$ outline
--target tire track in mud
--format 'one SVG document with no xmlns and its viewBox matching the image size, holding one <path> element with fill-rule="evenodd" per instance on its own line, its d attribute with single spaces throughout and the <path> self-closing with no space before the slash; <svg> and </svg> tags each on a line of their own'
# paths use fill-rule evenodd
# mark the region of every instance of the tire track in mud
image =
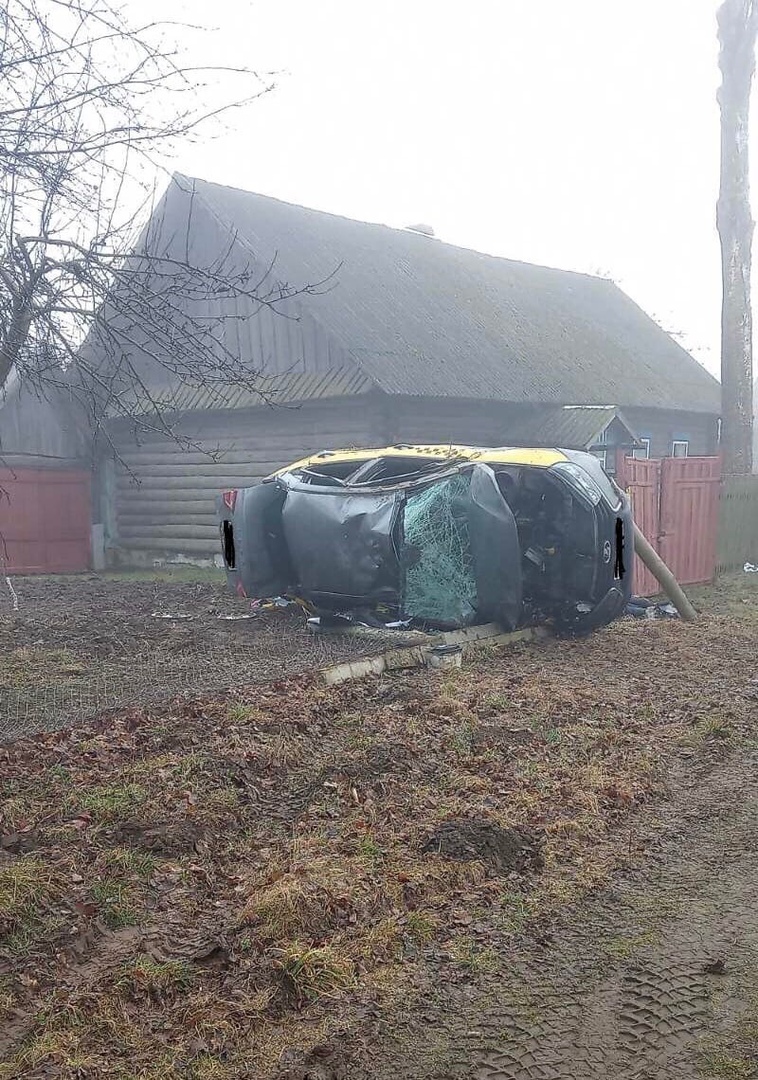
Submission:
<svg viewBox="0 0 758 1080">
<path fill-rule="evenodd" d="M 552 948 L 515 958 L 499 985 L 487 987 L 456 1019 L 442 1016 L 445 1068 L 424 1067 L 401 1075 L 443 1080 L 622 1080 L 682 1080 L 711 1075 L 701 1054 L 702 1039 L 730 1030 L 727 1025 L 749 1005 L 758 963 L 758 755 L 732 756 L 701 780 L 675 782 L 671 805 L 657 813 L 661 821 L 650 827 L 639 821 L 647 842 L 656 849 L 640 876 L 575 909 L 556 930 Z M 725 1016 L 719 1000 L 729 1001 L 729 1016 Z"/>
</svg>

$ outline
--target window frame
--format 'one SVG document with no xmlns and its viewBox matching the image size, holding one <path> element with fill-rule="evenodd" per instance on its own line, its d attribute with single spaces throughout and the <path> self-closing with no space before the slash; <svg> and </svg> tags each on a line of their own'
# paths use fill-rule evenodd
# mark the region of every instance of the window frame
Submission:
<svg viewBox="0 0 758 1080">
<path fill-rule="evenodd" d="M 689 439 L 680 438 L 682 439 L 673 439 L 671 446 L 671 457 L 676 458 L 685 458 L 689 457 Z M 684 453 L 676 453 L 676 447 L 684 447 Z"/>
<path fill-rule="evenodd" d="M 651 455 L 651 438 L 647 436 L 640 436 L 638 441 L 644 444 L 644 447 L 636 447 L 632 449 L 631 457 L 636 460 L 649 460 Z"/>
</svg>

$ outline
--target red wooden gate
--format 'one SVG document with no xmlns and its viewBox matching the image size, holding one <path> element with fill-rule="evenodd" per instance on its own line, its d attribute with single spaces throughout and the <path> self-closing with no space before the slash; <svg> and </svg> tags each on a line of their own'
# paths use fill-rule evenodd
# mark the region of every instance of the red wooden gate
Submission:
<svg viewBox="0 0 758 1080">
<path fill-rule="evenodd" d="M 719 457 L 687 457 L 689 458 L 643 459 L 622 458 L 617 464 L 617 482 L 630 495 L 635 522 L 648 540 L 659 553 L 682 585 L 711 581 L 715 573 L 721 465 Z M 660 585 L 636 556 L 634 570 L 634 590 L 639 596 L 660 593 Z"/>
<path fill-rule="evenodd" d="M 46 470 L 22 468 L 0 470 L 0 569 L 15 573 L 66 573 L 81 572 L 90 568 L 91 522 L 90 473 L 77 470 Z"/>
<path fill-rule="evenodd" d="M 630 496 L 634 521 L 648 541 L 657 549 L 659 532 L 659 503 L 661 468 L 661 461 L 653 459 L 644 459 L 622 458 L 617 467 L 617 482 Z M 636 595 L 654 594 L 660 591 L 660 587 L 654 577 L 637 556 L 635 556 L 633 587 Z"/>
<path fill-rule="evenodd" d="M 719 500 L 721 473 L 721 459 L 716 457 L 663 458 L 661 475 L 659 534 L 659 553 L 681 584 L 690 584 L 713 580 L 716 564 Z"/>
</svg>

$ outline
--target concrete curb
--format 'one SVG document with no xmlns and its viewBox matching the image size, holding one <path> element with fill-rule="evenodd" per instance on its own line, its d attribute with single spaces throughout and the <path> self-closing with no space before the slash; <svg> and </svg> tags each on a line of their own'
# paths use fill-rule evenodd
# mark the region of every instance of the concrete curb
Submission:
<svg viewBox="0 0 758 1080">
<path fill-rule="evenodd" d="M 387 672 L 428 666 L 430 656 L 437 645 L 460 645 L 464 654 L 474 645 L 480 642 L 493 645 L 506 645 L 526 641 L 540 640 L 550 636 L 546 628 L 538 627 L 506 633 L 498 624 L 488 624 L 430 636 L 424 644 L 391 650 L 376 656 L 329 666 L 320 671 L 321 681 L 330 686 Z"/>
</svg>

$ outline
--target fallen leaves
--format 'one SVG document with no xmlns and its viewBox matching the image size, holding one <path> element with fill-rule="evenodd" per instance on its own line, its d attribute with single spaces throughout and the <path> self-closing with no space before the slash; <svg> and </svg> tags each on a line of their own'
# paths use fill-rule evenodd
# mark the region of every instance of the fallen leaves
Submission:
<svg viewBox="0 0 758 1080">
<path fill-rule="evenodd" d="M 225 1080 L 255 1051 L 260 1077 L 273 1073 L 285 1046 L 335 1031 L 336 1018 L 381 1014 L 436 979 L 483 979 L 496 970 L 503 942 L 525 931 L 549 941 L 549 912 L 602 882 L 628 855 L 630 834 L 613 831 L 631 810 L 658 793 L 668 765 L 695 731 L 683 769 L 737 737 L 750 718 L 742 674 L 756 651 L 752 628 L 716 622 L 684 630 L 675 624 L 618 625 L 585 642 L 550 642 L 511 651 L 483 650 L 455 673 L 414 673 L 327 690 L 301 677 L 224 696 L 176 700 L 162 707 L 113 713 L 94 724 L 15 743 L 0 756 L 0 918 L 9 931 L 0 943 L 0 972 L 23 991 L 22 1024 L 9 1058 L 33 1048 L 38 1068 L 67 1078 L 65 1060 L 83 1058 L 93 1079 L 138 1071 L 166 1053 L 182 1060 L 211 1046 Z M 727 680 L 720 660 L 725 653 L 734 664 Z"/>
</svg>

